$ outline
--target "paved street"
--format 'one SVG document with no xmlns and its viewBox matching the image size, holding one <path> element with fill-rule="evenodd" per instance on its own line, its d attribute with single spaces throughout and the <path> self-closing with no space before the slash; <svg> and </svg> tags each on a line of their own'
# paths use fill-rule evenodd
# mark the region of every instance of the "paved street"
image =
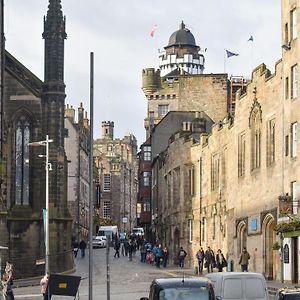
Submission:
<svg viewBox="0 0 300 300">
<path fill-rule="evenodd" d="M 158 269 L 156 267 L 145 264 L 139 263 L 139 251 L 131 263 L 126 256 L 116 260 L 113 256 L 114 252 L 113 248 L 110 248 L 110 259 L 111 281 L 111 300 L 129 300 L 138 299 L 144 296 L 148 296 L 149 287 L 152 279 L 163 276 L 165 277 L 170 276 L 175 270 L 174 268 Z M 94 249 L 94 267 L 93 291 L 94 299 L 101 300 L 107 299 L 106 294 L 106 249 Z M 78 275 L 82 277 L 79 294 L 81 300 L 88 300 L 88 255 L 83 259 L 77 257 L 76 262 L 77 272 L 73 275 Z M 41 298 L 40 289 L 37 285 L 32 287 L 20 288 L 14 288 L 15 298 L 18 299 L 37 299 Z M 70 297 L 55 296 L 53 299 L 70 299 Z"/>
<path fill-rule="evenodd" d="M 139 299 L 144 296 L 148 296 L 149 288 L 151 282 L 154 278 L 163 277 L 181 276 L 182 272 L 180 269 L 174 266 L 158 269 L 156 267 L 145 264 L 139 263 L 139 252 L 138 252 L 131 263 L 126 256 L 119 259 L 113 258 L 114 252 L 113 248 L 110 248 L 110 260 L 111 282 L 111 300 L 130 300 Z M 94 249 L 94 261 L 93 272 L 94 270 L 93 287 L 94 299 L 99 300 L 106 300 L 106 249 Z M 84 300 L 88 299 L 88 255 L 83 259 L 79 257 L 76 260 L 76 266 L 77 270 L 75 274 L 82 277 L 79 292 L 80 299 Z M 32 286 L 20 288 L 14 287 L 15 298 L 27 300 L 32 299 L 41 299 L 40 288 L 39 286 Z M 272 290 L 270 300 L 273 298 L 274 291 L 282 285 L 281 283 L 274 281 L 268 281 L 269 290 Z M 193 269 L 185 269 L 185 275 L 193 275 Z M 52 299 L 70 299 L 70 297 L 54 296 Z"/>
</svg>

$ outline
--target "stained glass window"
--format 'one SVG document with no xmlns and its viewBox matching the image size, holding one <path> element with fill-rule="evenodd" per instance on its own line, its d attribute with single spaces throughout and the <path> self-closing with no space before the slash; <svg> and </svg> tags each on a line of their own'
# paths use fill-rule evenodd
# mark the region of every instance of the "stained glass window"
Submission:
<svg viewBox="0 0 300 300">
<path fill-rule="evenodd" d="M 15 205 L 22 205 L 26 206 L 29 205 L 29 148 L 28 144 L 30 139 L 30 125 L 28 121 L 22 119 L 17 123 L 15 140 L 16 146 L 15 144 L 16 153 L 15 162 L 16 166 L 15 183 Z"/>
</svg>

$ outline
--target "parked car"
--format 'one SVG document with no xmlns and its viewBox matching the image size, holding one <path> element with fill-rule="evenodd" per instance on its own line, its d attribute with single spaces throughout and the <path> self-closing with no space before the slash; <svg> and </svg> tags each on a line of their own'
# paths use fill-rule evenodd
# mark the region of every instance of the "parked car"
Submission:
<svg viewBox="0 0 300 300">
<path fill-rule="evenodd" d="M 156 279 L 152 282 L 150 287 L 149 298 L 145 297 L 139 299 L 141 300 L 194 300 L 198 299 L 203 300 L 214 300 L 215 298 L 213 286 L 210 280 L 206 278 L 202 277 L 203 278 L 168 278 Z"/>
<path fill-rule="evenodd" d="M 94 238 L 93 236 L 92 244 L 93 248 L 105 248 L 106 246 L 106 237 L 104 236 L 95 236 Z"/>
<path fill-rule="evenodd" d="M 277 291 L 275 296 L 275 300 L 300 300 L 300 289 L 299 287 L 291 288 L 285 287 L 287 288 L 282 288 L 278 290 Z"/>
<path fill-rule="evenodd" d="M 213 284 L 216 297 L 217 300 L 239 299 L 240 300 L 268 300 L 268 291 L 266 281 L 262 274 L 258 273 L 244 272 L 220 272 L 216 273 L 210 273 L 205 276 L 210 279 Z"/>
</svg>

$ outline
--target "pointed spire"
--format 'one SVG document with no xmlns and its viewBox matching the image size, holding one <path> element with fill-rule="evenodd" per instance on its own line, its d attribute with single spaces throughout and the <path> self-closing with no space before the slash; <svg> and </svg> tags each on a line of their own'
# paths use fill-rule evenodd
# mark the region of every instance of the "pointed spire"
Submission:
<svg viewBox="0 0 300 300">
<path fill-rule="evenodd" d="M 56 38 L 66 39 L 67 36 L 65 32 L 65 18 L 62 11 L 61 0 L 49 0 L 47 15 L 44 19 L 44 29 L 43 38 L 45 39 L 50 36 L 53 38 L 58 37 Z"/>
<path fill-rule="evenodd" d="M 62 11 L 61 0 L 49 0 L 49 2 L 47 14 L 44 18 L 44 31 L 42 35 L 45 42 L 45 81 L 56 80 L 63 81 L 64 63 L 64 40 L 66 39 L 67 35 L 65 31 L 65 23 L 66 21 Z"/>
<path fill-rule="evenodd" d="M 185 25 L 183 21 L 182 21 L 180 25 L 180 28 L 178 29 L 184 29 L 185 27 Z"/>
</svg>

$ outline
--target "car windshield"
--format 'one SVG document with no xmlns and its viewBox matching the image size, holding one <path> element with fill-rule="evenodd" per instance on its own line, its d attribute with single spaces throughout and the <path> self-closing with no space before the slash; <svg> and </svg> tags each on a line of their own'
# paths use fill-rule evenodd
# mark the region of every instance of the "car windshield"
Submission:
<svg viewBox="0 0 300 300">
<path fill-rule="evenodd" d="M 179 288 L 167 288 L 163 290 L 160 291 L 159 296 L 159 300 L 205 300 L 209 299 L 208 291 L 207 287 L 183 287 Z"/>
<path fill-rule="evenodd" d="M 300 292 L 298 295 L 298 293 L 296 294 L 287 294 L 282 297 L 283 300 L 300 300 Z"/>
</svg>

